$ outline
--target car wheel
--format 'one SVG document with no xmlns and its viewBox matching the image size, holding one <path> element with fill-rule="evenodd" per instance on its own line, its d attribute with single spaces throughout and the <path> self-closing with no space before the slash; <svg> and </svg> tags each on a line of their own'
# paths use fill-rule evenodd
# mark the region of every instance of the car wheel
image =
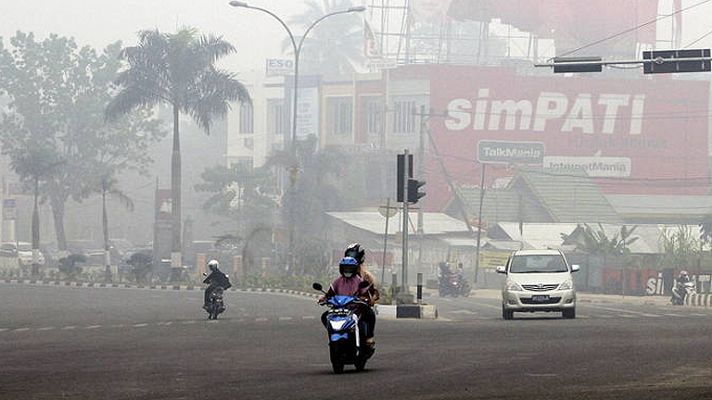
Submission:
<svg viewBox="0 0 712 400">
<path fill-rule="evenodd" d="M 502 306 L 502 316 L 504 320 L 512 320 L 514 312 L 511 310 L 507 310 L 503 304 Z"/>
<path fill-rule="evenodd" d="M 574 308 L 569 308 L 571 309 L 566 309 L 562 310 L 562 314 L 563 318 L 568 319 L 575 319 L 576 315 L 576 309 Z"/>
</svg>

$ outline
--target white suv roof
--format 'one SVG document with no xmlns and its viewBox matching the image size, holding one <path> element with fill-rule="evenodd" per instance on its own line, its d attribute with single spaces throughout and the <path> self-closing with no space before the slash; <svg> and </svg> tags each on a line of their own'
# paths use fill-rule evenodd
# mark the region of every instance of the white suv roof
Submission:
<svg viewBox="0 0 712 400">
<path fill-rule="evenodd" d="M 542 249 L 538 250 L 519 250 L 514 252 L 514 255 L 559 255 L 562 253 L 558 250 Z"/>
</svg>

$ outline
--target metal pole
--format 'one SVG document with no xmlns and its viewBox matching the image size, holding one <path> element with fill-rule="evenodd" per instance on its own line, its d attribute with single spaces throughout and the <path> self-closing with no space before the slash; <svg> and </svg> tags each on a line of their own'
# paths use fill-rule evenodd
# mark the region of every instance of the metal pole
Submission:
<svg viewBox="0 0 712 400">
<path fill-rule="evenodd" d="M 474 281 L 475 285 L 478 281 L 478 276 L 480 260 L 481 233 L 482 225 L 482 209 L 485 190 L 484 186 L 485 178 L 485 170 L 486 164 L 480 164 L 481 166 L 480 198 L 479 204 L 478 219 L 477 241 L 476 246 L 475 271 Z"/>
<path fill-rule="evenodd" d="M 421 273 L 417 273 L 417 303 L 420 304 L 422 303 L 422 288 L 423 274 Z"/>
<path fill-rule="evenodd" d="M 387 198 L 386 211 L 386 220 L 384 238 L 384 246 L 382 267 L 381 284 L 385 283 L 384 282 L 385 271 L 386 259 L 387 245 L 388 233 L 390 214 L 390 198 Z"/>
<path fill-rule="evenodd" d="M 408 222 L 409 218 L 408 203 L 408 182 L 409 176 L 408 172 L 410 167 L 409 164 L 409 154 L 408 149 L 404 150 L 403 191 L 403 198 L 402 235 L 402 293 L 408 293 L 408 282 L 407 278 L 408 260 Z"/>
</svg>

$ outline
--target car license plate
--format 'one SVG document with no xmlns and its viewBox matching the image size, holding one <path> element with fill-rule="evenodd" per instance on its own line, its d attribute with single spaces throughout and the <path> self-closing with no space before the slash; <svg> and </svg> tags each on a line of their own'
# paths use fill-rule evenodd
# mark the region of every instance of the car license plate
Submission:
<svg viewBox="0 0 712 400">
<path fill-rule="evenodd" d="M 544 302 L 549 301 L 549 295 L 533 295 L 532 297 L 532 301 L 535 302 Z"/>
</svg>

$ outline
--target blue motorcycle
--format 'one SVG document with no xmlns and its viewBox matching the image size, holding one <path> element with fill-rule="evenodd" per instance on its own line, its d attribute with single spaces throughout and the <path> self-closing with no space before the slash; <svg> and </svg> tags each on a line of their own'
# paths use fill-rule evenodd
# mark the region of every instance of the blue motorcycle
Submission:
<svg viewBox="0 0 712 400">
<path fill-rule="evenodd" d="M 345 364 L 354 365 L 357 371 L 362 371 L 365 367 L 367 361 L 373 354 L 373 349 L 366 345 L 364 336 L 360 328 L 358 315 L 353 311 L 358 307 L 368 307 L 367 303 L 354 296 L 337 295 L 328 298 L 320 304 L 330 308 L 326 313 L 326 327 L 329 339 L 330 358 L 334 373 L 339 374 L 343 373 Z M 312 288 L 326 294 L 319 283 L 314 283 Z M 367 287 L 368 283 L 362 281 Z"/>
</svg>

